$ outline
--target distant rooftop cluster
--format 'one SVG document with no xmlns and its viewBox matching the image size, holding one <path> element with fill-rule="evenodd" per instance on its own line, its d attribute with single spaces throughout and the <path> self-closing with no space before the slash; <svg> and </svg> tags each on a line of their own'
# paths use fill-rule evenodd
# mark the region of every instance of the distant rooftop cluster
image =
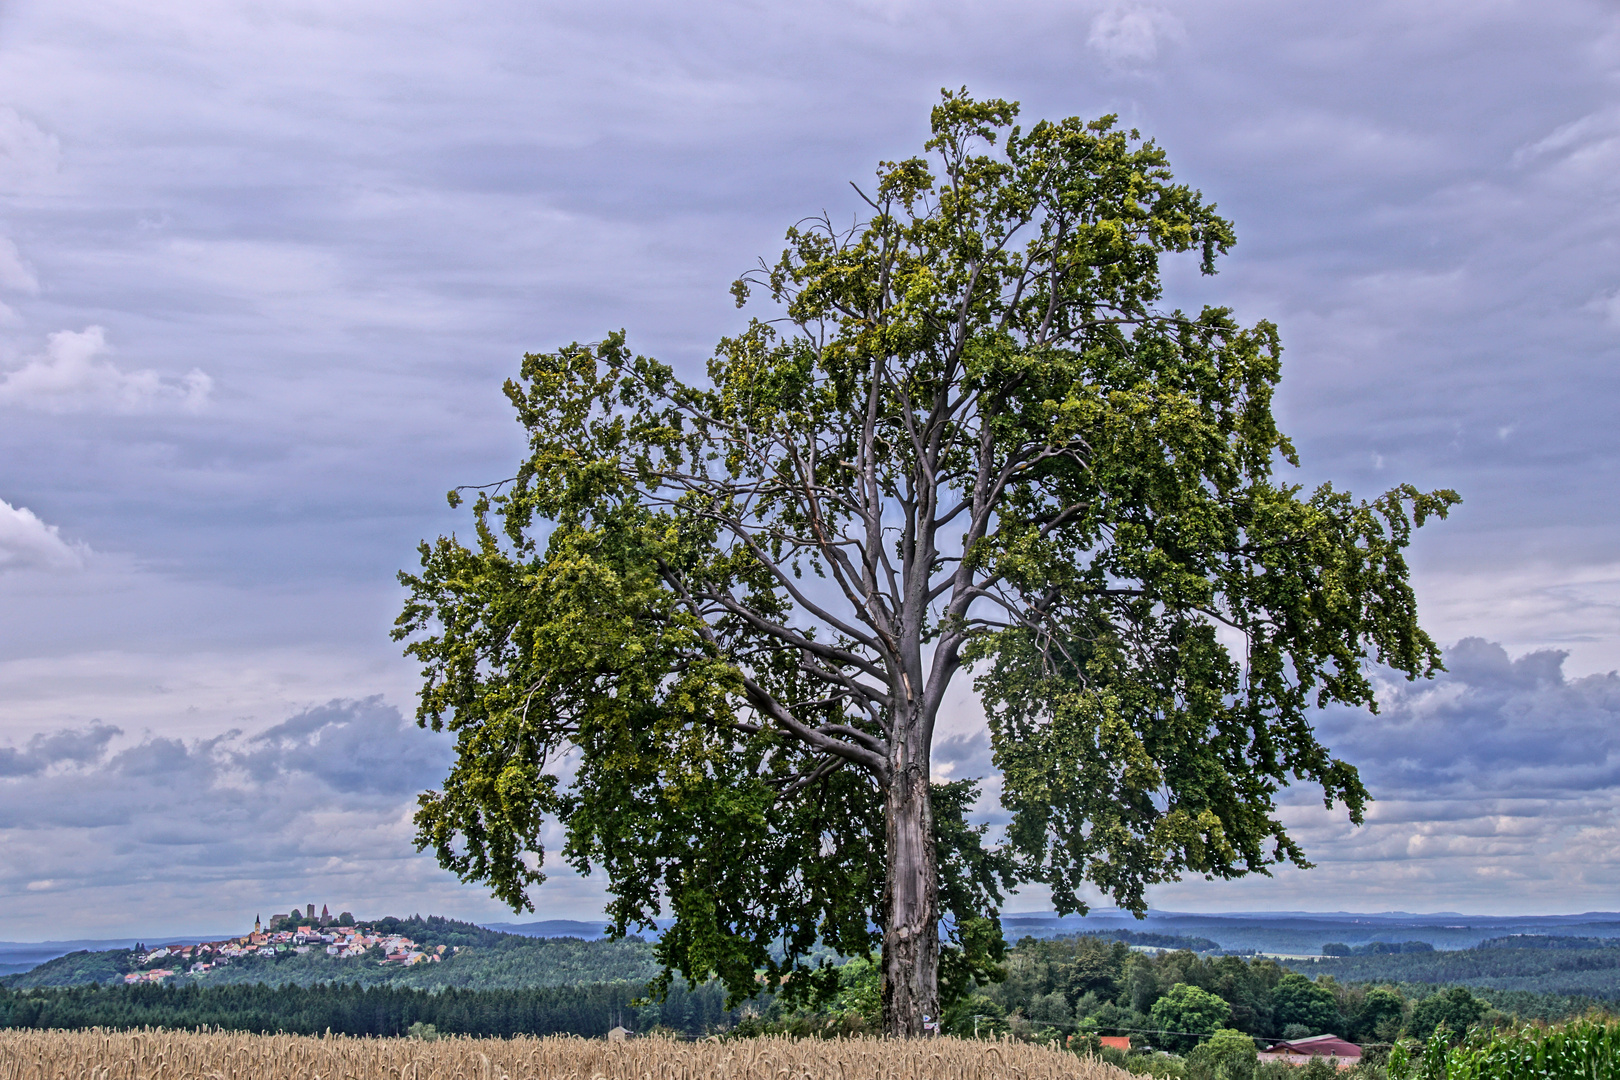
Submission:
<svg viewBox="0 0 1620 1080">
<path fill-rule="evenodd" d="M 137 970 L 125 975 L 124 983 L 162 982 L 183 972 L 202 976 L 217 966 L 250 957 L 272 959 L 285 954 L 307 954 L 322 947 L 326 956 L 343 960 L 375 956 L 379 964 L 411 965 L 440 962 L 450 949 L 443 945 L 427 950 L 405 935 L 376 933 L 356 921 L 349 911 L 332 918 L 325 904 L 317 917 L 312 903 L 301 914 L 295 905 L 291 913 L 273 913 L 267 927 L 257 915 L 251 932 L 240 937 L 183 945 L 168 945 L 147 951 L 137 945 Z M 177 962 L 172 966 L 150 967 L 171 958 Z"/>
</svg>

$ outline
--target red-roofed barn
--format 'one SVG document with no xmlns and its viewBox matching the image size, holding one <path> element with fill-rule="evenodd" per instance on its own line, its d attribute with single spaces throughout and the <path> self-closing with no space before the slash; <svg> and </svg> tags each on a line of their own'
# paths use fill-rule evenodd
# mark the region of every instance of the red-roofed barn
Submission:
<svg viewBox="0 0 1620 1080">
<path fill-rule="evenodd" d="M 1359 1063 L 1362 1053 L 1361 1047 L 1331 1034 L 1326 1034 L 1303 1039 L 1283 1041 L 1275 1044 L 1258 1056 L 1261 1061 L 1280 1061 L 1303 1064 L 1314 1057 L 1337 1058 L 1339 1068 L 1348 1068 Z"/>
</svg>

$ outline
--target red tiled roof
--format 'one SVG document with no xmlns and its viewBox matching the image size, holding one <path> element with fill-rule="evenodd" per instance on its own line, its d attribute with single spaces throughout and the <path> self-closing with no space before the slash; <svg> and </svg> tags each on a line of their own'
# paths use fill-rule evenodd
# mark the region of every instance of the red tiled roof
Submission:
<svg viewBox="0 0 1620 1080">
<path fill-rule="evenodd" d="M 1268 1053 L 1347 1058 L 1359 1058 L 1363 1052 L 1359 1046 L 1333 1035 L 1322 1035 L 1305 1039 L 1282 1041 L 1269 1048 Z"/>
</svg>

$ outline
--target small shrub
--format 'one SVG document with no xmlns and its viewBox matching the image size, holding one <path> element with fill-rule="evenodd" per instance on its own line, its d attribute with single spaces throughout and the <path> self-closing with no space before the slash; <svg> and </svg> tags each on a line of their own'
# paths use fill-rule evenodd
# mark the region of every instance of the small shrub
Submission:
<svg viewBox="0 0 1620 1080">
<path fill-rule="evenodd" d="M 1217 1031 L 1186 1056 L 1186 1067 L 1189 1080 L 1249 1080 L 1254 1074 L 1258 1053 L 1252 1037 L 1235 1029 L 1225 1028 Z"/>
<path fill-rule="evenodd" d="M 1300 1080 L 1335 1080 L 1339 1076 L 1336 1060 L 1324 1057 L 1313 1057 L 1304 1064 L 1298 1067 L 1295 1076 Z"/>
<path fill-rule="evenodd" d="M 1182 1059 L 1165 1053 L 1152 1052 L 1148 1053 L 1133 1053 L 1125 1057 L 1124 1068 L 1132 1074 L 1152 1077 L 1156 1080 L 1183 1080 L 1186 1075 L 1185 1065 Z"/>
</svg>

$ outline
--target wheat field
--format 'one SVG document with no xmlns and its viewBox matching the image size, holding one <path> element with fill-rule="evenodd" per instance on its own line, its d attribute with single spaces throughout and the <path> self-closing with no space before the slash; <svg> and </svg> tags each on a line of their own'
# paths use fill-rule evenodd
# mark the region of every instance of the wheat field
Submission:
<svg viewBox="0 0 1620 1080">
<path fill-rule="evenodd" d="M 772 1037 L 726 1042 L 688 1043 L 652 1038 L 613 1043 L 569 1037 L 417 1040 L 151 1031 L 137 1032 L 0 1030 L 0 1080 L 390 1080 L 843 1080 L 1127 1080 L 1130 1074 L 1103 1063 L 1032 1045 L 943 1038 L 909 1043 L 867 1038 L 847 1040 L 796 1040 Z"/>
</svg>

